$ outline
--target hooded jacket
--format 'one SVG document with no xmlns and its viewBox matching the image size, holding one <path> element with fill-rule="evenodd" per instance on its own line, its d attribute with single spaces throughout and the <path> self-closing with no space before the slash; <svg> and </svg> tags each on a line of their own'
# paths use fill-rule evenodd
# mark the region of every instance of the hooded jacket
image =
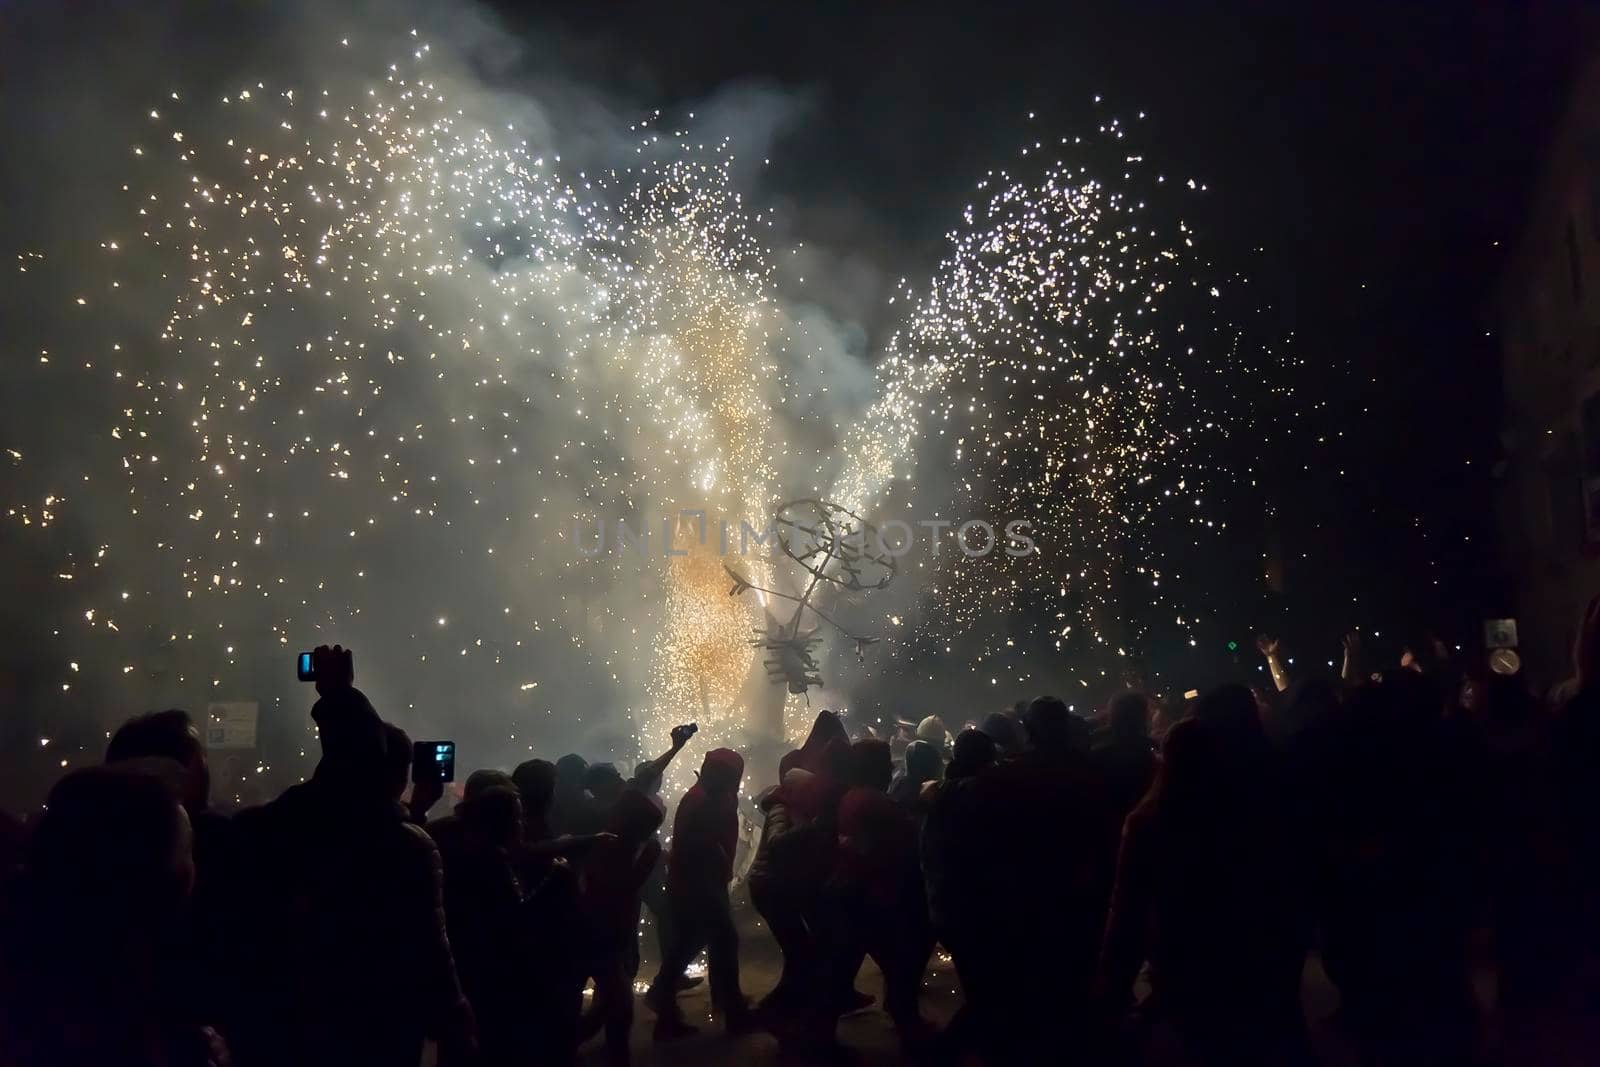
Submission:
<svg viewBox="0 0 1600 1067">
<path fill-rule="evenodd" d="M 684 796 L 675 815 L 668 867 L 668 888 L 674 892 L 723 892 L 732 878 L 734 857 L 738 841 L 737 793 L 744 767 L 743 758 L 731 749 L 719 748 L 707 753 L 700 772 L 699 780 Z"/>
</svg>

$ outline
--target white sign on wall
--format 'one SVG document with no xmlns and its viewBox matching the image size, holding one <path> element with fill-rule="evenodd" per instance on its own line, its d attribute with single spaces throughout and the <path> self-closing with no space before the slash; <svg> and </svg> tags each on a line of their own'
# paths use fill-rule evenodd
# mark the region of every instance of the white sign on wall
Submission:
<svg viewBox="0 0 1600 1067">
<path fill-rule="evenodd" d="M 256 747 L 258 702 L 216 702 L 208 705 L 205 738 L 207 749 L 252 749 Z"/>
</svg>

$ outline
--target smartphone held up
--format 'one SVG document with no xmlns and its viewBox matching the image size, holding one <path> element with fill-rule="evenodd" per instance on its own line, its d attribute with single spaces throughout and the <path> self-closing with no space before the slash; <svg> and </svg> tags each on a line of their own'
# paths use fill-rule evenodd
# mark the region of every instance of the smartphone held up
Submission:
<svg viewBox="0 0 1600 1067">
<path fill-rule="evenodd" d="M 412 764 L 412 779 L 414 783 L 437 782 L 450 783 L 454 781 L 455 756 L 456 745 L 454 741 L 418 741 L 413 743 Z"/>
</svg>

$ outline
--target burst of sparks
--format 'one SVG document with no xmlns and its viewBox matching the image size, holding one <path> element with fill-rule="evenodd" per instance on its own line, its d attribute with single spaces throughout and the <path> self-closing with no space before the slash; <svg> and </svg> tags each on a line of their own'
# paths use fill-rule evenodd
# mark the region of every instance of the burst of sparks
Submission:
<svg viewBox="0 0 1600 1067">
<path fill-rule="evenodd" d="M 576 175 L 513 128 L 478 121 L 428 80 L 425 49 L 358 100 L 255 83 L 208 104 L 175 99 L 149 114 L 150 136 L 131 148 L 133 230 L 102 242 L 113 289 L 133 244 L 168 267 L 150 286 L 171 302 L 157 339 L 124 336 L 83 366 L 117 399 L 110 427 L 127 513 L 124 538 L 61 570 L 64 581 L 106 568 L 151 578 L 132 590 L 83 590 L 82 625 L 120 635 L 112 609 L 140 612 L 145 642 L 180 650 L 179 682 L 270 638 L 288 647 L 372 625 L 401 645 L 384 653 L 426 667 L 464 658 L 499 687 L 519 717 L 583 718 L 539 664 L 610 678 L 630 702 L 642 749 L 654 749 L 674 722 L 699 719 L 711 742 L 744 722 L 739 693 L 756 659 L 749 640 L 759 606 L 728 597 L 720 559 L 692 528 L 648 526 L 685 509 L 762 528 L 773 504 L 832 467 L 831 498 L 862 512 L 901 493 L 946 515 L 1027 519 L 1040 551 L 971 562 L 949 551 L 918 574 L 934 601 L 905 643 L 932 647 L 999 611 L 1027 617 L 1058 650 L 1080 640 L 1121 649 L 1139 638 L 1119 625 L 1131 597 L 1164 601 L 1168 575 L 1145 532 L 1158 521 L 1210 528 L 1205 452 L 1226 421 L 1205 415 L 1188 383 L 1232 359 L 1186 225 L 1150 208 L 1131 178 L 1116 186 L 1067 163 L 1027 178 L 991 175 L 925 293 L 902 292 L 908 315 L 877 368 L 877 396 L 851 425 L 828 424 L 809 447 L 789 440 L 806 415 L 787 410 L 813 341 L 777 297 L 772 255 L 730 178 L 731 148 L 641 126 L 636 167 Z M 619 553 L 592 560 L 576 549 L 577 526 L 632 516 L 651 532 L 654 588 L 621 594 Z M 415 567 L 449 573 L 458 598 L 419 606 L 404 588 Z M 66 496 L 10 504 L 8 515 L 28 527 L 51 527 Z M 558 597 L 494 594 L 555 576 Z M 997 629 L 972 666 L 1012 645 L 1012 631 Z M 113 317 L 92 291 L 73 306 Z M 762 559 L 741 564 L 760 583 L 773 576 Z M 19 272 L 38 273 L 45 257 L 19 254 Z M 661 553 L 668 536 L 687 555 Z"/>
</svg>

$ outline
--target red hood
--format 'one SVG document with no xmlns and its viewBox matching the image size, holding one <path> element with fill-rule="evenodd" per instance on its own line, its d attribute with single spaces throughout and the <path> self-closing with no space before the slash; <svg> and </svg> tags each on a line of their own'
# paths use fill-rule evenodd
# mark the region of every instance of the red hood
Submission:
<svg viewBox="0 0 1600 1067">
<path fill-rule="evenodd" d="M 706 753 L 700 773 L 700 783 L 709 791 L 730 792 L 736 789 L 742 777 L 744 769 L 744 759 L 734 750 L 726 748 L 719 748 Z"/>
</svg>

